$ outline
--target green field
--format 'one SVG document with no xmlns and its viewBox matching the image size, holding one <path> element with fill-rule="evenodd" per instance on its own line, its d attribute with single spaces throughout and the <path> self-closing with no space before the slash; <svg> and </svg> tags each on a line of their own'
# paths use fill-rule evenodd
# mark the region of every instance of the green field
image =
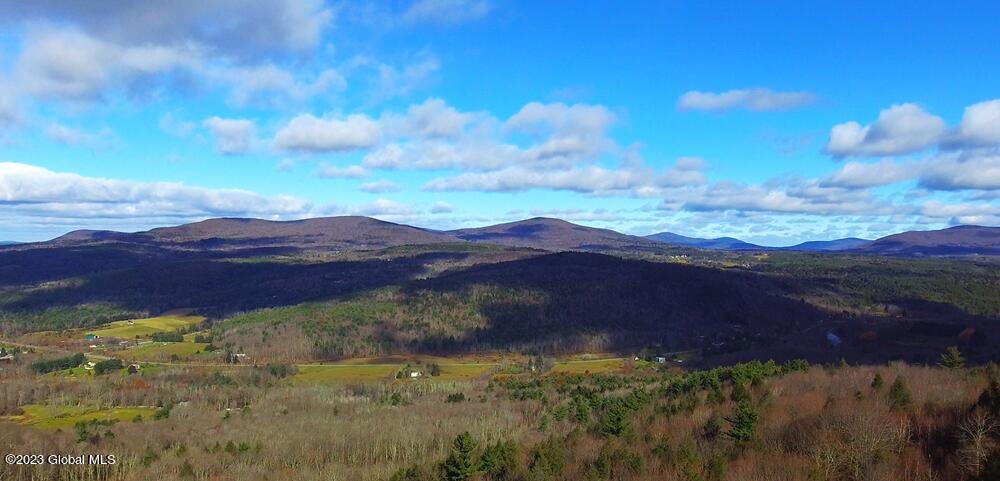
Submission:
<svg viewBox="0 0 1000 481">
<path fill-rule="evenodd" d="M 550 372 L 555 373 L 582 374 L 587 372 L 592 373 L 603 373 L 620 371 L 624 366 L 626 361 L 622 358 L 613 358 L 611 359 L 583 360 L 575 361 L 564 361 L 555 363 Z"/>
<path fill-rule="evenodd" d="M 140 415 L 144 418 L 151 418 L 157 409 L 150 407 L 125 407 L 100 409 L 93 407 L 80 406 L 54 407 L 43 405 L 33 404 L 22 406 L 23 415 L 10 416 L 9 419 L 20 424 L 43 429 L 59 429 L 72 428 L 77 422 L 94 420 L 107 421 L 130 421 Z"/>
<path fill-rule="evenodd" d="M 144 361 L 152 361 L 168 359 L 175 355 L 180 359 L 188 358 L 202 352 L 204 348 L 208 346 L 208 343 L 183 342 L 153 342 L 125 350 L 116 352 L 115 354 L 125 359 Z"/>
<path fill-rule="evenodd" d="M 394 375 L 405 365 L 382 365 L 344 364 L 342 365 L 299 365 L 297 374 L 292 377 L 292 382 L 299 384 L 331 385 L 336 384 L 369 382 L 393 379 Z"/>
<path fill-rule="evenodd" d="M 112 337 L 124 339 L 130 339 L 147 336 L 160 332 L 169 332 L 201 323 L 205 318 L 200 316 L 182 315 L 167 315 L 158 317 L 112 322 L 104 325 L 99 329 L 85 332 L 88 334 L 93 334 L 100 337 Z M 129 326 L 129 322 L 134 323 Z"/>
</svg>

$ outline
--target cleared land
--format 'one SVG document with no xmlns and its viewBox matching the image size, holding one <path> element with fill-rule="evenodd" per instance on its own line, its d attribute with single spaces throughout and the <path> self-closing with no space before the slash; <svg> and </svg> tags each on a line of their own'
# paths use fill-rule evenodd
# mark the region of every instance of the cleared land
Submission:
<svg viewBox="0 0 1000 481">
<path fill-rule="evenodd" d="M 155 333 L 164 332 L 170 332 L 203 322 L 205 318 L 200 316 L 182 315 L 166 315 L 158 317 L 111 322 L 96 330 L 86 331 L 86 334 L 93 334 L 100 337 L 112 337 L 126 339 L 148 336 Z"/>
<path fill-rule="evenodd" d="M 54 407 L 45 405 L 33 404 L 20 407 L 24 414 L 8 417 L 13 421 L 23 425 L 44 429 L 59 429 L 72 428 L 77 422 L 94 420 L 101 421 L 131 421 L 137 417 L 151 418 L 157 409 L 150 407 L 125 407 L 100 409 L 95 407 L 77 406 Z"/>
<path fill-rule="evenodd" d="M 625 367 L 625 358 L 611 358 L 609 359 L 581 360 L 564 361 L 555 363 L 550 372 L 555 373 L 581 374 L 586 373 L 598 373 L 617 372 L 621 370 Z"/>
<path fill-rule="evenodd" d="M 203 352 L 208 343 L 183 342 L 154 342 L 125 350 L 115 352 L 114 354 L 124 359 L 143 361 L 149 361 L 168 360 L 175 356 L 181 359 L 189 358 Z"/>
</svg>

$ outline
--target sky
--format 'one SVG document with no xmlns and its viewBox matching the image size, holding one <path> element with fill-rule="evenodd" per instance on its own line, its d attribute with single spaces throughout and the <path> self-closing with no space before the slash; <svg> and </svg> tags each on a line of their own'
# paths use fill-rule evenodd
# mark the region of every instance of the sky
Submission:
<svg viewBox="0 0 1000 481">
<path fill-rule="evenodd" d="M 732 236 L 768 246 L 846 237 L 876 238 L 901 231 L 937 229 L 960 224 L 1000 225 L 1000 4 L 994 1 L 906 2 L 708 2 L 522 2 L 499 0 L 444 0 L 323 2 L 316 0 L 177 0 L 155 4 L 122 0 L 90 2 L 0 0 L 0 211 L 0 240 L 43 241 L 79 228 L 135 231 L 217 217 L 253 217 L 280 220 L 339 215 L 362 215 L 434 229 L 473 227 L 542 216 L 642 235 L 665 231 L 700 237 Z"/>
</svg>

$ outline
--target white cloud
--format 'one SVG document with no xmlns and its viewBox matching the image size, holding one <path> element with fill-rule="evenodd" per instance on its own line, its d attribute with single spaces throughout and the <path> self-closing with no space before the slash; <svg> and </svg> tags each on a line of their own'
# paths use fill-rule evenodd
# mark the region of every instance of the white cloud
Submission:
<svg viewBox="0 0 1000 481">
<path fill-rule="evenodd" d="M 187 186 L 181 183 L 161 182 L 152 183 L 81 176 L 77 174 L 56 172 L 33 165 L 6 162 L 0 164 L 0 212 L 4 212 L 3 218 L 11 215 L 64 219 L 95 218 L 128 218 L 135 222 L 163 217 L 189 219 L 220 216 L 286 217 L 307 215 L 312 205 L 305 200 L 289 196 L 265 196 L 239 189 L 211 189 Z"/>
<path fill-rule="evenodd" d="M 755 111 L 776 111 L 793 109 L 814 103 L 817 96 L 807 92 L 775 92 L 765 88 L 731 90 L 717 93 L 711 92 L 690 91 L 685 93 L 678 99 L 677 106 L 678 110 L 692 110 L 723 111 L 739 109 Z"/>
<path fill-rule="evenodd" d="M 110 89 L 114 87 L 129 89 L 133 84 L 172 70 L 195 67 L 198 62 L 198 52 L 189 46 L 122 46 L 100 40 L 75 30 L 61 30 L 50 28 L 32 29 L 24 41 L 25 47 L 15 65 L 17 84 L 20 90 L 35 97 L 80 102 L 91 102 L 99 99 Z"/>
<path fill-rule="evenodd" d="M 310 153 L 322 153 L 346 151 L 375 146 L 382 136 L 378 123 L 364 115 L 351 115 L 343 119 L 331 118 L 318 118 L 310 114 L 302 114 L 295 117 L 277 132 L 273 140 L 274 147 L 280 150 Z"/>
<path fill-rule="evenodd" d="M 396 183 L 386 180 L 379 180 L 373 182 L 362 184 L 359 188 L 359 190 L 369 193 L 378 193 L 397 192 L 401 190 L 401 187 Z"/>
<path fill-rule="evenodd" d="M 296 101 L 302 101 L 332 91 L 340 91 L 347 87 L 347 80 L 335 69 L 324 69 L 309 80 L 297 79 L 291 71 L 283 69 L 271 64 L 249 67 L 206 68 L 205 73 L 214 80 L 232 86 L 229 98 L 231 102 L 237 105 L 274 103 L 285 98 Z"/>
<path fill-rule="evenodd" d="M 21 123 L 22 119 L 21 114 L 12 94 L 9 86 L 0 82 L 0 134 L 7 130 Z"/>
<path fill-rule="evenodd" d="M 66 146 L 73 147 L 101 147 L 110 143 L 114 137 L 113 133 L 109 130 L 105 129 L 95 134 L 79 129 L 52 122 L 44 129 L 43 134 L 49 139 Z"/>
<path fill-rule="evenodd" d="M 227 155 L 237 155 L 247 153 L 252 147 L 254 142 L 255 122 L 248 119 L 226 119 L 214 116 L 204 120 L 203 125 L 210 130 L 215 138 L 215 148 L 217 152 Z"/>
<path fill-rule="evenodd" d="M 863 156 L 885 156 L 900 155 L 918 151 L 937 143 L 946 131 L 946 126 L 942 119 L 927 112 L 913 102 L 896 105 L 881 111 L 877 120 L 869 126 L 863 126 L 853 121 L 836 125 L 831 129 L 829 141 L 823 151 L 836 157 Z"/>
<path fill-rule="evenodd" d="M 965 153 L 957 152 L 938 155 L 926 161 L 920 171 L 919 183 L 921 187 L 934 190 L 1000 190 L 1000 151 L 981 151 L 977 150 Z"/>
<path fill-rule="evenodd" d="M 451 213 L 455 210 L 452 205 L 445 202 L 439 202 L 434 203 L 430 210 L 431 214 Z"/>
<path fill-rule="evenodd" d="M 344 212 L 352 215 L 375 216 L 403 216 L 416 214 L 417 210 L 410 205 L 382 198 L 380 198 L 369 204 L 364 204 L 345 208 Z"/>
<path fill-rule="evenodd" d="M 441 25 L 453 25 L 483 18 L 489 13 L 492 7 L 488 0 L 416 0 L 406 10 L 402 16 L 403 21 L 409 23 L 427 23 Z"/>
<path fill-rule="evenodd" d="M 473 114 L 460 112 L 448 105 L 443 100 L 436 98 L 430 98 L 420 104 L 411 105 L 408 109 L 405 117 L 391 116 L 382 119 L 382 123 L 390 125 L 392 129 L 403 135 L 425 138 L 454 138 L 463 133 L 468 123 L 474 118 Z"/>
<path fill-rule="evenodd" d="M 172 45 L 196 43 L 229 56 L 256 57 L 276 52 L 299 51 L 315 47 L 320 43 L 322 31 L 333 21 L 333 11 L 320 0 L 261 0 L 253 2 L 253 8 L 239 0 L 176 0 L 159 4 L 153 13 L 148 6 L 128 0 L 104 0 L 99 9 L 86 2 L 68 2 L 56 0 L 36 0 L 29 2 L 14 0 L 0 0 L 0 11 L 5 12 L 3 20 L 17 25 L 39 20 L 71 24 L 106 41 L 123 44 L 146 45 Z"/>
<path fill-rule="evenodd" d="M 369 173 L 363 166 L 354 165 L 343 168 L 332 165 L 323 165 L 317 170 L 316 175 L 321 178 L 342 178 L 357 179 L 369 177 Z"/>
<path fill-rule="evenodd" d="M 960 123 L 955 133 L 955 137 L 952 142 L 967 146 L 981 146 L 1000 145 L 1000 99 L 976 103 L 966 108 Z"/>
<path fill-rule="evenodd" d="M 888 159 L 884 159 L 876 163 L 848 162 L 839 170 L 823 179 L 821 184 L 825 186 L 852 188 L 867 188 L 891 184 L 912 178 L 918 174 L 911 166 L 900 164 Z"/>
<path fill-rule="evenodd" d="M 639 166 L 628 166 L 617 169 L 610 169 L 598 166 L 585 166 L 566 169 L 550 170 L 538 170 L 522 167 L 512 167 L 490 172 L 460 174 L 455 176 L 433 179 L 424 186 L 425 191 L 462 191 L 517 192 L 535 189 L 567 190 L 581 193 L 597 195 L 627 195 L 645 197 L 659 194 L 664 187 L 677 187 L 687 185 L 696 185 L 704 182 L 704 177 L 700 171 L 689 169 L 669 169 L 661 173 Z"/>
</svg>

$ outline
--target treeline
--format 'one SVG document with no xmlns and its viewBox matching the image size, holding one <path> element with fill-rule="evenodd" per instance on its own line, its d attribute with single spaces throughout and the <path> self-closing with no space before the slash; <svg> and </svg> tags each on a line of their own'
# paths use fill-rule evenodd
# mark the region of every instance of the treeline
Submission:
<svg viewBox="0 0 1000 481">
<path fill-rule="evenodd" d="M 80 353 L 69 356 L 51 359 L 42 360 L 32 363 L 31 368 L 37 373 L 42 374 L 72 368 L 79 366 L 85 362 L 85 355 Z"/>
</svg>

